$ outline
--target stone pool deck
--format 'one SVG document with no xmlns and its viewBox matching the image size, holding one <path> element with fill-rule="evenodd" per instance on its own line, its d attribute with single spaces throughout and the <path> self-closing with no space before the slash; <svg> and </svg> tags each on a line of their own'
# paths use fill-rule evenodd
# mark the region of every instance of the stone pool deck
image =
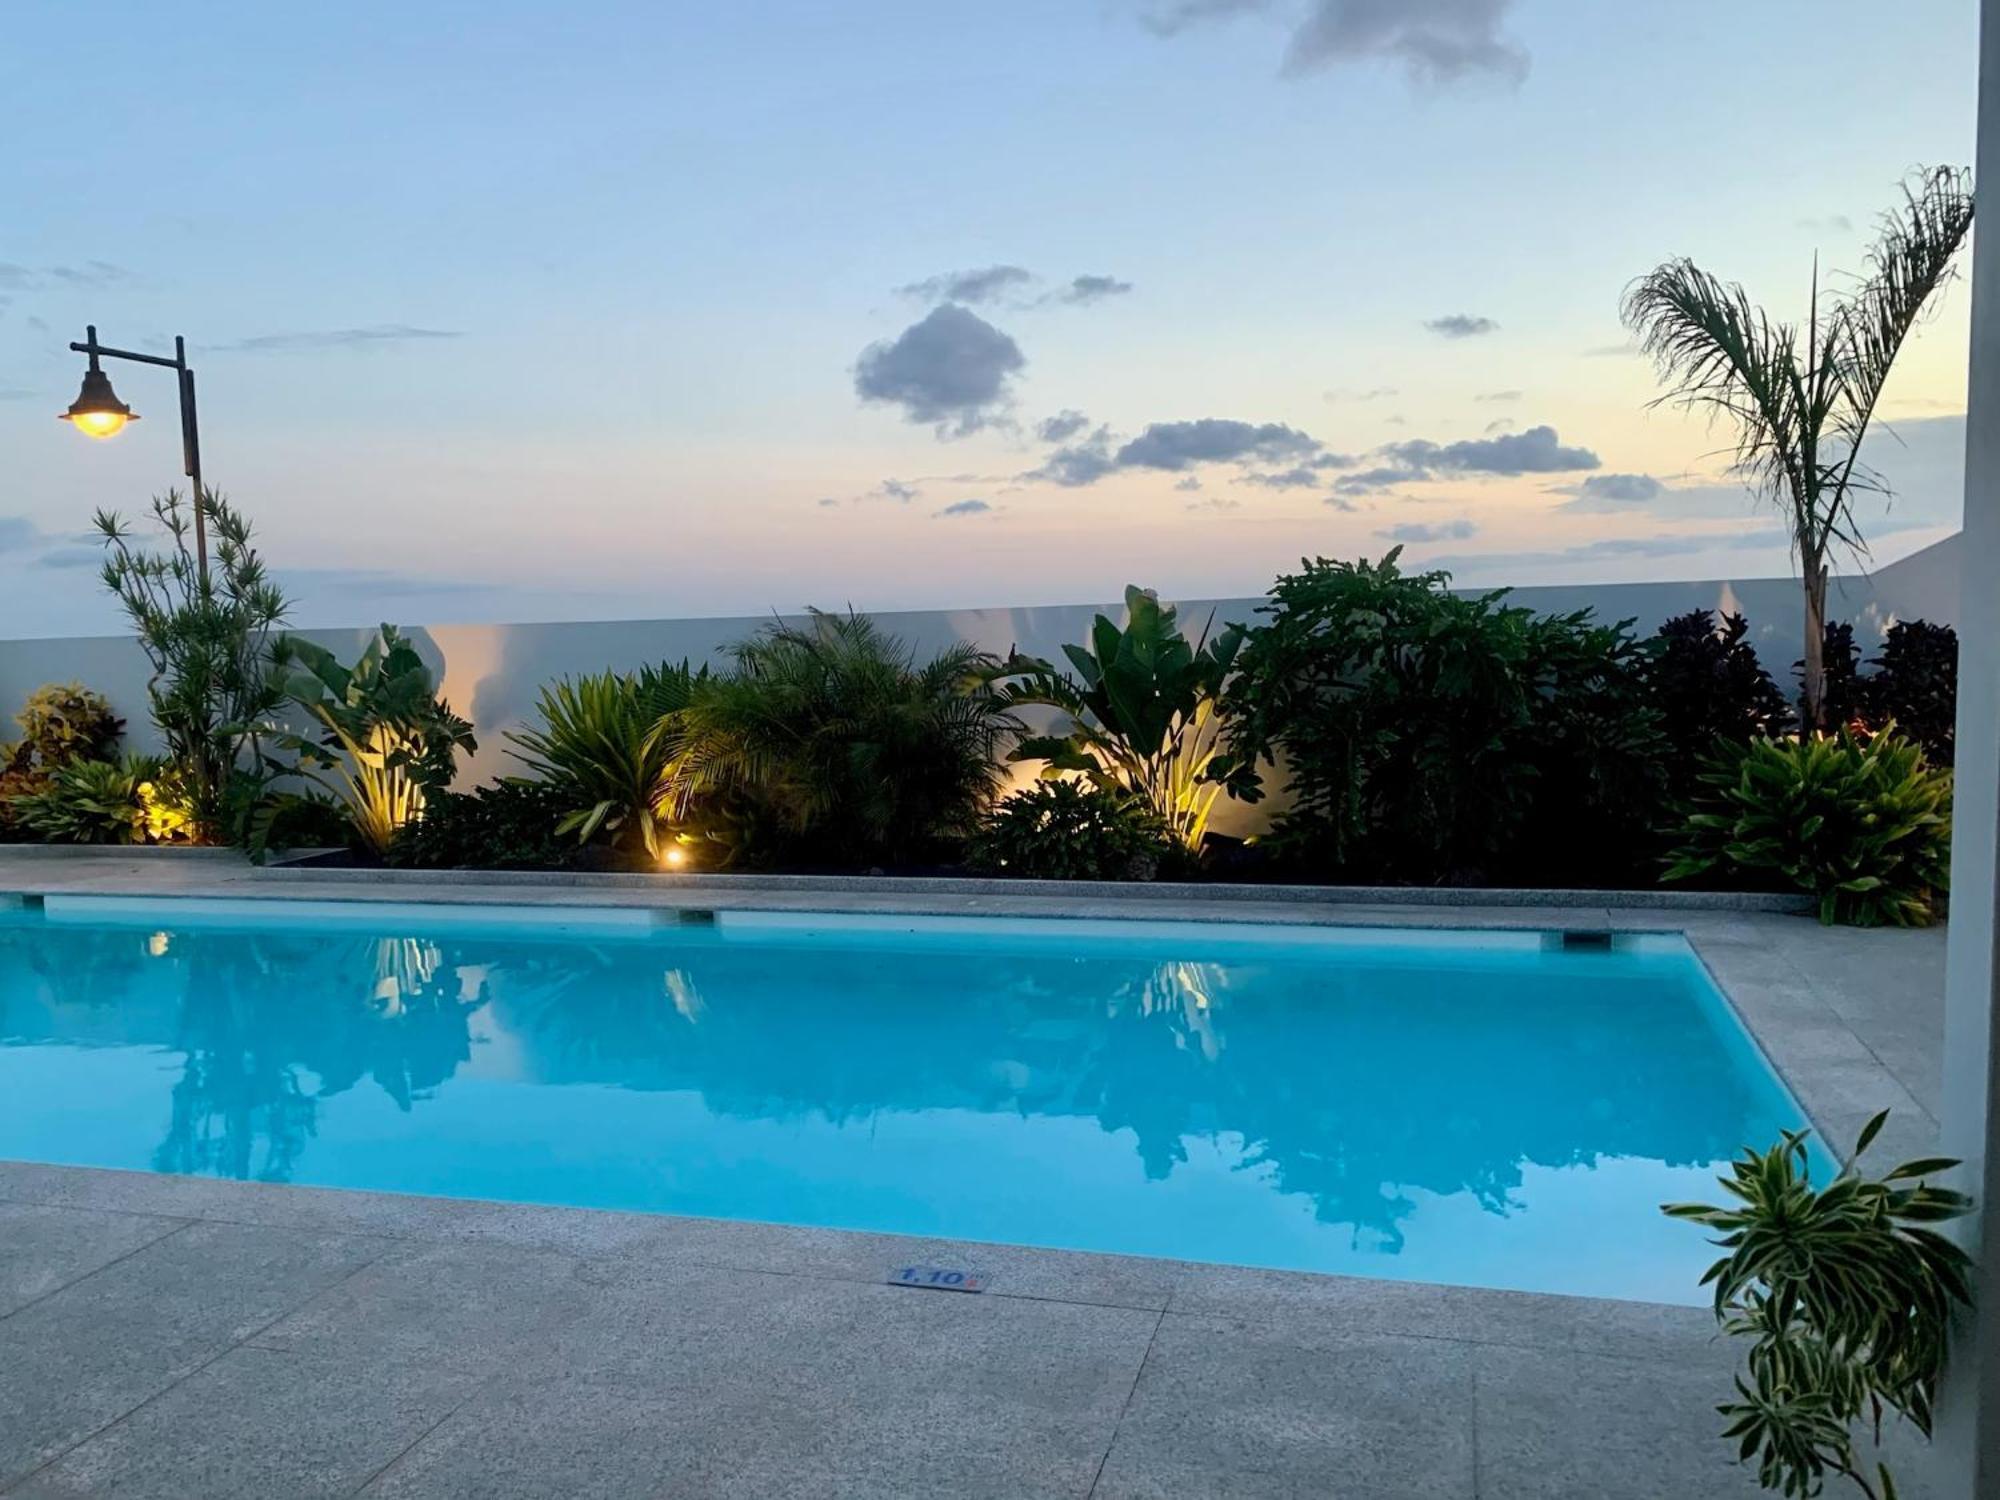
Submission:
<svg viewBox="0 0 2000 1500">
<path fill-rule="evenodd" d="M 1761 1492 L 1712 1434 L 1734 1361 L 1702 1310 L 691 1219 L 357 1193 L 0 1162 L 0 1493 L 9 1496 L 718 1496 L 1473 1497 L 1536 1500 L 1751 1496 Z M 226 859 L 0 851 L 0 892 L 899 911 L 1472 927 L 1684 930 L 1817 1123 L 1842 1145 L 1876 1108 L 1895 1109 L 1883 1154 L 1927 1150 L 1935 1133 L 1942 1008 L 1943 932 L 1850 932 L 1771 912 L 1598 906 L 1448 906 L 1279 899 L 1240 902 L 901 889 L 829 890 L 456 882 L 413 885 L 302 871 L 255 871 Z M 909 1264 L 976 1265 L 992 1277 L 982 1296 L 888 1286 L 891 1269 Z M 1897 1474 L 1911 1500 L 1927 1493 L 1915 1453 Z"/>
</svg>

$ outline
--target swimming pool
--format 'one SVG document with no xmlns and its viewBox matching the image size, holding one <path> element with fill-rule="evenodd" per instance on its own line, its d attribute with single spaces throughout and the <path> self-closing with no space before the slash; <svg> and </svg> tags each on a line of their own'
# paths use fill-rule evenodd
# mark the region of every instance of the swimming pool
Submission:
<svg viewBox="0 0 2000 1500">
<path fill-rule="evenodd" d="M 646 912 L 50 897 L 47 909 L 0 911 L 0 1157 L 349 1188 L 703 1215 L 1481 1286 L 1694 1303 L 1711 1250 L 1700 1233 L 1659 1215 L 1661 1201 L 1714 1197 L 1717 1165 L 1803 1118 L 1681 938 L 1622 937 L 1611 950 L 1566 949 L 1557 935 L 1088 921 L 853 917 L 739 912 L 692 924 Z"/>
</svg>

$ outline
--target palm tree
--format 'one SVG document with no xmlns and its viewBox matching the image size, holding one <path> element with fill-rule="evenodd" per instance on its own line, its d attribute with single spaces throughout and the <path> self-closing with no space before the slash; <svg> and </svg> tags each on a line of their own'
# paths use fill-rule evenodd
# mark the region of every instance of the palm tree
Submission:
<svg viewBox="0 0 2000 1500">
<path fill-rule="evenodd" d="M 1836 545 L 1866 554 L 1850 506 L 1856 493 L 1889 493 L 1883 478 L 1859 463 L 1859 453 L 1894 361 L 1930 297 L 1952 276 L 1952 261 L 1971 227 L 1973 206 L 1969 171 L 1943 167 L 1919 171 L 1903 185 L 1904 204 L 1884 216 L 1866 273 L 1841 293 L 1822 293 L 1816 258 L 1807 321 L 1803 326 L 1775 321 L 1751 303 L 1740 284 L 1724 282 L 1684 258 L 1668 261 L 1634 283 L 1624 298 L 1623 318 L 1672 390 L 1660 398 L 1728 419 L 1737 428 L 1734 472 L 1786 514 L 1804 589 L 1803 715 L 1809 727 L 1820 727 L 1824 697 L 1823 642 L 1830 553 Z"/>
<path fill-rule="evenodd" d="M 1000 663 L 974 646 L 958 643 L 925 661 L 866 616 L 814 612 L 802 623 L 775 622 L 728 649 L 735 669 L 697 684 L 686 705 L 660 722 L 679 750 L 669 771 L 670 796 L 712 793 L 730 804 L 752 858 L 784 854 L 807 862 L 844 865 L 904 864 L 926 858 L 971 835 L 1005 779 L 997 755 L 1024 727 L 991 683 Z"/>
</svg>

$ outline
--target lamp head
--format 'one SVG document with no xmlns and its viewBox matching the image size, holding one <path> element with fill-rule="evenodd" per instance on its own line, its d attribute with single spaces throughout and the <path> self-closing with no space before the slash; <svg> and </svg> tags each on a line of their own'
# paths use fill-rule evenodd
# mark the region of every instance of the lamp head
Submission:
<svg viewBox="0 0 2000 1500">
<path fill-rule="evenodd" d="M 118 400 L 106 374 L 98 367 L 85 372 L 78 397 L 59 418 L 70 422 L 78 430 L 93 438 L 107 438 L 122 430 L 129 421 L 138 420 L 137 414 Z"/>
</svg>

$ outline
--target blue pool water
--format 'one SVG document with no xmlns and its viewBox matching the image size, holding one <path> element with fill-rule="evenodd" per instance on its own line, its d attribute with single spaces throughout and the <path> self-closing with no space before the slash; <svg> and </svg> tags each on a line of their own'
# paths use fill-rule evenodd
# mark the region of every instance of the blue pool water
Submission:
<svg viewBox="0 0 2000 1500">
<path fill-rule="evenodd" d="M 226 906 L 51 899 L 49 911 L 0 912 L 0 1157 L 365 1189 L 695 1214 L 1451 1283 L 1687 1302 L 1713 1253 L 1700 1231 L 1661 1218 L 1661 1201 L 1715 1197 L 1718 1166 L 1802 1119 L 1685 944 L 1672 936 L 1621 941 L 1617 951 L 1567 952 L 1543 936 L 1104 923 L 723 915 L 716 926 L 660 925 L 649 913 L 582 914 L 567 926 L 542 912 L 254 903 L 260 917 Z"/>
</svg>

